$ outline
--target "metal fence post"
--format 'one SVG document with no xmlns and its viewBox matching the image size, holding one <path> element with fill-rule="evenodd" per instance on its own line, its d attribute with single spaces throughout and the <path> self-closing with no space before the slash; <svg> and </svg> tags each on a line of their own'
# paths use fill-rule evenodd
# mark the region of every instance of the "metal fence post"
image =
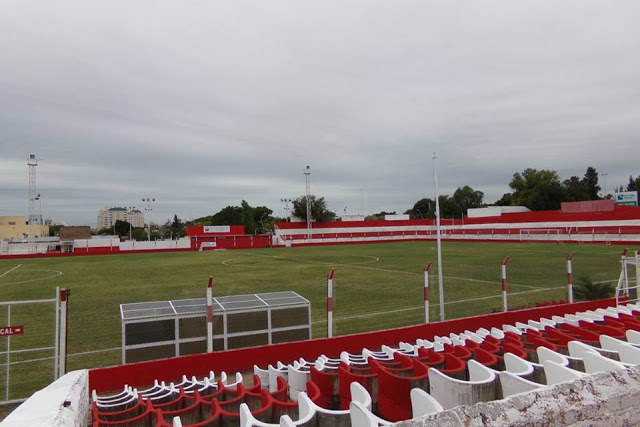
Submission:
<svg viewBox="0 0 640 427">
<path fill-rule="evenodd" d="M 507 255 L 503 260 L 501 266 L 502 280 L 501 278 L 502 292 L 502 298 L 503 312 L 504 312 L 508 311 L 507 300 L 507 277 L 506 273 L 507 271 L 506 266 L 509 259 Z"/>
</svg>

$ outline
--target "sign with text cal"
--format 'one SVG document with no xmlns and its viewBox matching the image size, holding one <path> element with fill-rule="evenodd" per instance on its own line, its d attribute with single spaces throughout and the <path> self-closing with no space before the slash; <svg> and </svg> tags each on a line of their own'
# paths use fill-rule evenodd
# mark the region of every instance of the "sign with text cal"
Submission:
<svg viewBox="0 0 640 427">
<path fill-rule="evenodd" d="M 24 332 L 24 328 L 21 324 L 20 326 L 0 326 L 0 337 L 5 336 L 18 335 L 22 335 Z"/>
</svg>

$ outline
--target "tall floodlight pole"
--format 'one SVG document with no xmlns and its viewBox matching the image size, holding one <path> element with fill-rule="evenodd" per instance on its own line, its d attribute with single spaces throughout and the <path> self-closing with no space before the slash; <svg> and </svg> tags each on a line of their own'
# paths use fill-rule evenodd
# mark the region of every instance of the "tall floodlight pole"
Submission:
<svg viewBox="0 0 640 427">
<path fill-rule="evenodd" d="M 28 219 L 29 223 L 28 232 L 28 249 L 29 253 L 36 253 L 35 236 L 35 224 L 36 210 L 35 206 L 37 198 L 36 193 L 36 168 L 38 165 L 35 155 L 31 154 L 28 159 L 29 181 L 29 204 Z"/>
<path fill-rule="evenodd" d="M 602 176 L 603 176 L 604 186 L 604 193 L 603 198 L 606 199 L 607 199 L 607 189 L 606 178 L 608 174 L 607 173 L 603 173 Z"/>
<path fill-rule="evenodd" d="M 310 167 L 306 166 L 304 173 L 306 181 L 306 213 L 307 235 L 307 240 L 310 244 L 311 236 L 311 203 L 310 194 L 311 196 L 310 187 Z"/>
<path fill-rule="evenodd" d="M 150 219 L 152 208 L 151 203 L 155 203 L 156 199 L 154 198 L 142 198 L 142 202 L 147 204 L 147 206 L 145 209 L 146 212 L 149 212 L 148 223 L 148 241 L 150 241 L 151 229 L 151 217 Z"/>
<path fill-rule="evenodd" d="M 433 156 L 433 163 L 434 183 L 436 218 L 437 242 L 437 251 L 438 273 L 439 296 L 440 314 L 440 320 L 445 321 L 444 299 L 443 284 L 442 259 L 441 252 L 441 241 L 440 218 L 440 214 L 437 177 L 436 164 L 436 154 L 434 151 Z"/>
</svg>

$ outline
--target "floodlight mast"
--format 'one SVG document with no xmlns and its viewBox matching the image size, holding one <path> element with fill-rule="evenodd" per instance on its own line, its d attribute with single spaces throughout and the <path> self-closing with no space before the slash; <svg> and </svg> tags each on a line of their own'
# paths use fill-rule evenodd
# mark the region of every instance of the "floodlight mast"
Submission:
<svg viewBox="0 0 640 427">
<path fill-rule="evenodd" d="M 29 183 L 28 229 L 28 252 L 32 254 L 37 252 L 35 240 L 35 204 L 37 199 L 36 192 L 36 167 L 39 165 L 35 155 L 31 154 L 28 159 Z"/>
<path fill-rule="evenodd" d="M 433 151 L 433 165 L 434 181 L 435 203 L 436 226 L 437 234 L 437 251 L 438 273 L 439 296 L 440 314 L 440 320 L 445 321 L 444 299 L 443 284 L 442 259 L 441 250 L 441 240 L 440 215 L 437 175 L 436 166 L 436 153 Z"/>
<path fill-rule="evenodd" d="M 310 194 L 311 196 L 310 187 L 310 167 L 306 165 L 304 172 L 306 183 L 306 214 L 307 236 L 307 242 L 310 243 L 311 239 L 311 203 Z"/>
</svg>

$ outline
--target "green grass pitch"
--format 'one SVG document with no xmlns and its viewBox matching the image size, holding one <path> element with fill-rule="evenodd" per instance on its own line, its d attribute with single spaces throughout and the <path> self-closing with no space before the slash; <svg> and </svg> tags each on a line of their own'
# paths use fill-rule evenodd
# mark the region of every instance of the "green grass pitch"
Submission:
<svg viewBox="0 0 640 427">
<path fill-rule="evenodd" d="M 431 321 L 439 319 L 436 242 L 404 242 L 372 244 L 250 250 L 129 254 L 56 258 L 0 260 L 0 287 L 3 301 L 53 298 L 55 286 L 70 288 L 72 292 L 69 311 L 68 370 L 120 364 L 121 329 L 119 303 L 204 297 L 208 275 L 214 275 L 214 296 L 289 290 L 297 292 L 312 302 L 313 337 L 326 337 L 326 274 L 335 267 L 334 294 L 334 335 L 392 328 L 421 323 L 423 319 L 422 299 L 423 269 L 427 262 L 433 263 L 430 279 Z M 566 299 L 566 255 L 575 251 L 574 277 L 587 276 L 594 281 L 614 281 L 620 273 L 619 255 L 622 247 L 597 245 L 487 243 L 463 243 L 445 242 L 442 247 L 446 319 L 484 314 L 501 307 L 500 262 L 508 254 L 509 307 L 519 307 L 539 301 Z M 52 313 L 29 314 L 52 326 Z M 11 348 L 19 348 L 21 339 L 26 341 L 30 331 L 27 327 L 25 336 L 13 338 Z M 23 355 L 22 359 L 39 355 Z M 6 345 L 0 341 L 0 351 Z"/>
</svg>

